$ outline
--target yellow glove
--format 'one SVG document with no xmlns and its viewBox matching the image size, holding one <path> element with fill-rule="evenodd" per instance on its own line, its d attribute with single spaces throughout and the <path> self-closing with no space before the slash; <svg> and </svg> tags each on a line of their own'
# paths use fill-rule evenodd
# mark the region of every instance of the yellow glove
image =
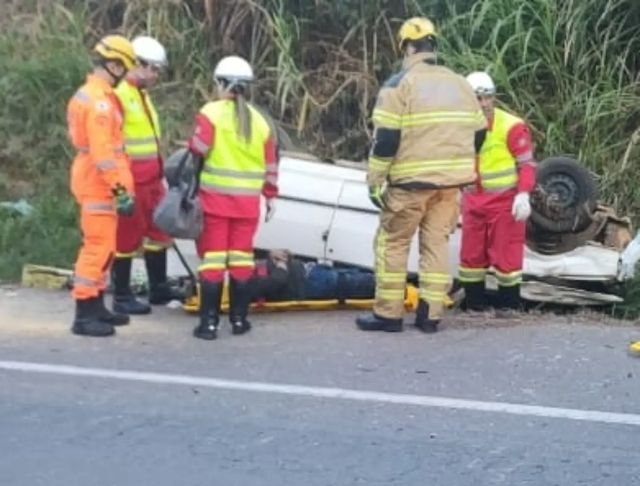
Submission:
<svg viewBox="0 0 640 486">
<path fill-rule="evenodd" d="M 383 209 L 385 205 L 384 203 L 382 186 L 379 186 L 369 186 L 369 197 L 372 203 L 379 209 Z"/>
</svg>

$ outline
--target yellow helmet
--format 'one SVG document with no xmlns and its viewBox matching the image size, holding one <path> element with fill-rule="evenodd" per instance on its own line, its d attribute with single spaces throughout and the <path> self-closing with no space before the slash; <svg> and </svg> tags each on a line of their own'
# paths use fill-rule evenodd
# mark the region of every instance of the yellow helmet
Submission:
<svg viewBox="0 0 640 486">
<path fill-rule="evenodd" d="M 93 51 L 106 60 L 120 61 L 127 70 L 129 70 L 133 68 L 135 64 L 135 55 L 133 46 L 129 40 L 122 36 L 118 35 L 108 35 L 99 40 Z"/>
<path fill-rule="evenodd" d="M 398 33 L 398 38 L 399 46 L 401 49 L 405 41 L 412 40 L 417 40 L 429 36 L 435 37 L 436 35 L 434 24 L 426 17 L 414 17 L 405 21 L 402 25 Z"/>
</svg>

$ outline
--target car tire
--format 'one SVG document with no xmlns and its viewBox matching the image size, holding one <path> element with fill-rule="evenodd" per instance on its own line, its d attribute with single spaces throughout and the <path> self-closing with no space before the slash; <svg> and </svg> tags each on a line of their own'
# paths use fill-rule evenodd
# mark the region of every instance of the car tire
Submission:
<svg viewBox="0 0 640 486">
<path fill-rule="evenodd" d="M 539 164 L 536 176 L 537 182 L 531 198 L 532 210 L 530 222 L 537 227 L 549 233 L 576 233 L 585 230 L 591 222 L 591 215 L 596 207 L 598 196 L 598 191 L 596 183 L 590 171 L 576 160 L 568 157 L 559 156 L 546 159 Z"/>
</svg>

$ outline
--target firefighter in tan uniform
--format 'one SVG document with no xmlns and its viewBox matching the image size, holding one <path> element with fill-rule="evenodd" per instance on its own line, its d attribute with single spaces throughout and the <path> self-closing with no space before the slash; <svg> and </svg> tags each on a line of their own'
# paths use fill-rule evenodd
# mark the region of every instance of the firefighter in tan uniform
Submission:
<svg viewBox="0 0 640 486">
<path fill-rule="evenodd" d="M 373 313 L 357 318 L 357 325 L 362 331 L 401 331 L 409 249 L 415 232 L 419 230 L 420 256 L 420 296 L 415 325 L 424 332 L 435 332 L 443 310 L 443 301 L 450 284 L 448 269 L 448 238 L 457 217 L 459 188 L 475 181 L 475 159 L 486 133 L 486 122 L 476 97 L 465 78 L 444 67 L 436 65 L 436 36 L 434 26 L 427 18 L 408 19 L 399 30 L 399 44 L 404 54 L 403 69 L 385 82 L 379 94 L 373 114 L 375 133 L 369 159 L 367 179 L 372 202 L 381 209 L 380 223 L 375 239 L 376 296 Z"/>
</svg>

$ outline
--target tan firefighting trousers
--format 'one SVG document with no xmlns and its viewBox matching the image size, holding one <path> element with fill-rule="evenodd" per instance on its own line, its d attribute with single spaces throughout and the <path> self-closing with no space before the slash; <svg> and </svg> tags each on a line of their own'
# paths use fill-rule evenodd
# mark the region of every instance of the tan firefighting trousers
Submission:
<svg viewBox="0 0 640 486">
<path fill-rule="evenodd" d="M 385 208 L 381 211 L 380 224 L 374 241 L 376 282 L 376 291 L 374 313 L 382 317 L 397 319 L 403 316 L 405 286 L 409 251 L 414 234 L 419 227 L 420 268 L 419 272 L 420 290 L 420 297 L 429 304 L 429 319 L 440 319 L 443 309 L 443 302 L 451 282 L 448 270 L 448 237 L 454 227 L 458 213 L 457 188 L 437 190 L 406 190 L 390 187 L 384 195 Z"/>
</svg>

